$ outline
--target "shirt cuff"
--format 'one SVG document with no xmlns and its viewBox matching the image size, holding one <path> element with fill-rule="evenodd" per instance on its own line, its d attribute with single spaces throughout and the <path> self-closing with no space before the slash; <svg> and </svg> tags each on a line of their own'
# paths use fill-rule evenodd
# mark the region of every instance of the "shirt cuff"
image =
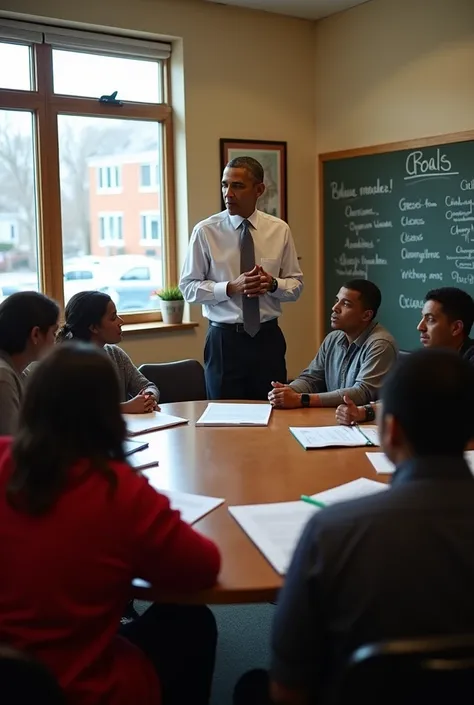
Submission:
<svg viewBox="0 0 474 705">
<path fill-rule="evenodd" d="M 291 382 L 289 386 L 296 392 L 301 393 L 314 393 L 312 389 L 310 384 L 306 381 L 301 379 L 296 379 Z"/>
<path fill-rule="evenodd" d="M 227 295 L 227 287 L 229 282 L 219 282 L 215 283 L 214 288 L 214 294 L 215 300 L 219 302 L 227 301 L 231 298 Z"/>
</svg>

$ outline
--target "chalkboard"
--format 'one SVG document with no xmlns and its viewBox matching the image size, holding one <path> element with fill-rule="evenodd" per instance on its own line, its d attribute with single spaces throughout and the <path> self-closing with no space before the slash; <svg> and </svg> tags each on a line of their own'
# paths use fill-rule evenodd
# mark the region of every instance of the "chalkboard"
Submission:
<svg viewBox="0 0 474 705">
<path fill-rule="evenodd" d="M 430 289 L 445 286 L 457 286 L 474 295 L 474 132 L 394 144 L 358 150 L 320 155 L 320 184 L 322 191 L 321 222 L 324 240 L 324 329 L 329 330 L 329 312 L 337 292 L 344 281 L 354 278 L 366 278 L 376 283 L 382 291 L 382 304 L 378 319 L 396 338 L 402 350 L 419 347 L 419 335 L 416 330 L 425 294 Z"/>
</svg>

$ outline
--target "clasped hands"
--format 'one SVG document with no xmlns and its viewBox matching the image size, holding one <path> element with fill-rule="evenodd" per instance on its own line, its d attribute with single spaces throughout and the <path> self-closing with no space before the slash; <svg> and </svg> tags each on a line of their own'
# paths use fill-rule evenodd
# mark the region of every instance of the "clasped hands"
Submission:
<svg viewBox="0 0 474 705">
<path fill-rule="evenodd" d="M 267 293 L 272 286 L 273 276 L 269 274 L 259 265 L 255 265 L 251 271 L 242 273 L 238 278 L 228 284 L 227 289 L 228 296 L 243 295 L 253 298 L 261 296 Z"/>
<path fill-rule="evenodd" d="M 151 393 L 147 393 L 146 389 L 142 389 L 137 395 L 128 401 L 121 404 L 123 413 L 149 413 L 153 411 L 159 411 L 160 409 L 157 403 L 156 397 Z"/>
<path fill-rule="evenodd" d="M 301 394 L 295 391 L 291 386 L 277 382 L 272 382 L 272 389 L 268 394 L 268 399 L 273 408 L 289 409 L 301 407 Z"/>
</svg>

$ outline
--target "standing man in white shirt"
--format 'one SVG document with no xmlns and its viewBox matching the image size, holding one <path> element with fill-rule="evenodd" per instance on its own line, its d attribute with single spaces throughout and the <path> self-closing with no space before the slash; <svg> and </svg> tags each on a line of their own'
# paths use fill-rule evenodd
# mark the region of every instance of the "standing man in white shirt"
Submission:
<svg viewBox="0 0 474 705">
<path fill-rule="evenodd" d="M 187 302 L 203 304 L 203 314 L 209 321 L 204 353 L 207 393 L 209 399 L 233 399 L 266 400 L 272 380 L 287 379 L 285 362 L 286 342 L 277 321 L 281 311 L 281 303 L 296 301 L 303 290 L 303 278 L 289 226 L 283 221 L 256 209 L 257 200 L 265 191 L 263 167 L 252 157 L 239 157 L 230 161 L 223 172 L 222 192 L 226 210 L 198 223 L 194 228 L 181 275 L 180 288 Z"/>
</svg>

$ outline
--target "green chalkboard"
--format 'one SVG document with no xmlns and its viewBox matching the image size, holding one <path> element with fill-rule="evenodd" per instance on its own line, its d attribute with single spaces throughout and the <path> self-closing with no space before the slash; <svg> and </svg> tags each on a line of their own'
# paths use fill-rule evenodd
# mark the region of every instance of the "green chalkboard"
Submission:
<svg viewBox="0 0 474 705">
<path fill-rule="evenodd" d="M 367 278 L 376 283 L 382 291 L 382 304 L 378 319 L 396 338 L 402 350 L 419 347 L 419 335 L 416 330 L 425 293 L 430 289 L 445 286 L 457 286 L 474 295 L 474 132 L 388 146 L 321 155 L 322 221 L 324 238 L 325 326 L 329 330 L 329 312 L 337 292 L 343 282 L 352 278 Z"/>
</svg>

